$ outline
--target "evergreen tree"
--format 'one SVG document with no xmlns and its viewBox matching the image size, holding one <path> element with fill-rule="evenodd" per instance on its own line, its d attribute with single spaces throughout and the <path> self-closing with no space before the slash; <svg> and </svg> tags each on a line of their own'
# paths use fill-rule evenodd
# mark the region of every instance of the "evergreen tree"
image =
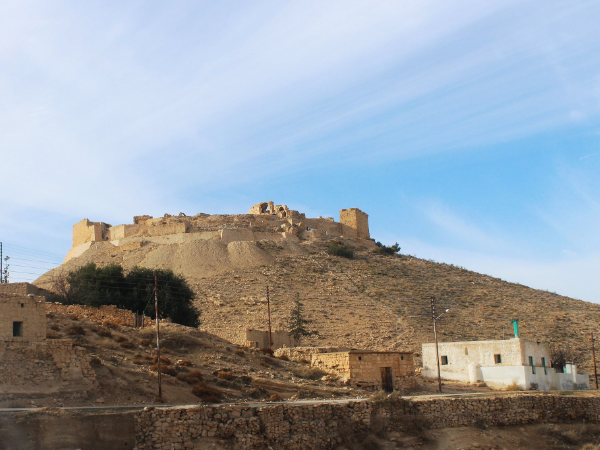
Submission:
<svg viewBox="0 0 600 450">
<path fill-rule="evenodd" d="M 308 329 L 307 326 L 310 326 L 312 322 L 304 318 L 304 306 L 300 301 L 299 294 L 296 294 L 293 307 L 287 320 L 287 325 L 290 335 L 298 342 L 304 337 L 315 336 L 319 335 L 318 331 Z"/>
</svg>

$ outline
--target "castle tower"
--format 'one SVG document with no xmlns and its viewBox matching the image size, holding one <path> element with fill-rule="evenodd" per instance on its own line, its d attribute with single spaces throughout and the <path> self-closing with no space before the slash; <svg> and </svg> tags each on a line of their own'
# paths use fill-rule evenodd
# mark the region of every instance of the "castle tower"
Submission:
<svg viewBox="0 0 600 450">
<path fill-rule="evenodd" d="M 344 227 L 344 233 L 350 237 L 353 237 L 361 239 L 370 239 L 368 220 L 368 215 L 359 209 L 358 208 L 340 209 L 340 222 Z"/>
</svg>

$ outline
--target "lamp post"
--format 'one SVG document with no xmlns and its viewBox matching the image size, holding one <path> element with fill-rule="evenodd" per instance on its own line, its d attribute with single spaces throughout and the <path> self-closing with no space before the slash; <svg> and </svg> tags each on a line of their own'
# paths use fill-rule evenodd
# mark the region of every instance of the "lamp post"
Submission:
<svg viewBox="0 0 600 450">
<path fill-rule="evenodd" d="M 450 310 L 446 309 L 443 313 L 436 317 L 435 306 L 435 299 L 432 295 L 431 300 L 431 307 L 433 327 L 435 343 L 436 351 L 437 370 L 438 380 L 438 388 L 440 393 L 442 393 L 441 373 L 439 352 L 439 348 L 437 336 L 436 321 L 444 314 Z"/>
</svg>

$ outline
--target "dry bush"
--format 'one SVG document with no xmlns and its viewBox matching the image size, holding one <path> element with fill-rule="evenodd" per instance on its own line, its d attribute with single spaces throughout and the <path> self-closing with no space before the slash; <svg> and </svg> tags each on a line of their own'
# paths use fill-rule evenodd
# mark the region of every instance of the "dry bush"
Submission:
<svg viewBox="0 0 600 450">
<path fill-rule="evenodd" d="M 112 333 L 110 330 L 103 328 L 101 328 L 96 332 L 99 336 L 104 337 L 112 337 Z"/>
<path fill-rule="evenodd" d="M 70 319 L 74 321 L 78 321 L 79 319 L 79 317 L 73 314 L 69 314 L 68 316 Z"/>
<path fill-rule="evenodd" d="M 125 341 L 120 343 L 120 347 L 127 349 L 131 349 L 136 347 L 137 346 L 133 343 L 129 341 Z"/>
<path fill-rule="evenodd" d="M 120 335 L 115 335 L 114 338 L 115 341 L 119 343 L 128 342 L 129 340 L 126 336 Z"/>
<path fill-rule="evenodd" d="M 239 349 L 238 348 L 235 352 L 236 355 L 241 357 L 245 356 L 245 352 L 243 350 Z"/>
<path fill-rule="evenodd" d="M 202 372 L 201 372 L 197 370 L 194 370 L 184 374 L 182 373 L 177 375 L 177 378 L 189 384 L 195 385 L 196 384 L 202 382 L 204 378 Z"/>
<path fill-rule="evenodd" d="M 234 379 L 234 376 L 231 371 L 226 371 L 222 370 L 217 372 L 217 377 L 223 379 L 227 380 L 231 380 Z"/>
<path fill-rule="evenodd" d="M 106 320 L 103 322 L 103 326 L 108 328 L 115 329 L 119 329 L 119 325 L 117 322 L 110 320 Z"/>
<path fill-rule="evenodd" d="M 522 389 L 522 387 L 517 384 L 516 380 L 513 380 L 511 384 L 507 385 L 504 389 L 506 391 L 521 391 Z"/>
<path fill-rule="evenodd" d="M 49 339 L 59 339 L 63 336 L 61 334 L 54 331 L 48 330 L 46 333 L 46 338 Z"/>
<path fill-rule="evenodd" d="M 191 350 L 202 346 L 201 342 L 196 338 L 178 330 L 168 329 L 162 330 L 161 328 L 160 339 L 161 350 L 167 351 L 171 350 L 181 352 L 187 352 Z M 152 328 L 144 329 L 140 332 L 141 337 L 149 340 L 152 346 L 156 346 L 156 331 Z"/>
<path fill-rule="evenodd" d="M 176 365 L 184 367 L 189 367 L 193 366 L 193 364 L 191 360 L 187 359 L 181 359 L 177 361 L 176 360 Z"/>
<path fill-rule="evenodd" d="M 55 331 L 59 331 L 60 330 L 60 326 L 57 324 L 52 324 L 51 323 L 50 328 Z"/>
<path fill-rule="evenodd" d="M 86 334 L 84 329 L 82 326 L 78 325 L 71 325 L 67 330 L 67 334 L 72 335 L 84 335 Z"/>
<path fill-rule="evenodd" d="M 142 358 L 149 361 L 153 361 L 154 363 L 154 357 L 150 355 L 144 354 L 146 355 L 142 355 Z"/>
<path fill-rule="evenodd" d="M 242 384 L 249 385 L 251 384 L 253 380 L 252 377 L 246 375 L 242 375 L 237 378 L 237 381 Z"/>
<path fill-rule="evenodd" d="M 272 394 L 269 399 L 270 402 L 276 402 L 281 400 L 280 396 L 276 393 L 274 394 Z"/>
<path fill-rule="evenodd" d="M 132 360 L 133 363 L 137 365 L 142 365 L 146 363 L 143 359 L 136 358 Z"/>
<path fill-rule="evenodd" d="M 600 442 L 600 426 L 595 424 L 571 424 L 565 430 L 565 426 L 561 427 L 554 425 L 549 425 L 544 428 L 545 434 L 553 438 L 562 444 L 570 446 L 576 445 L 581 446 L 587 446 L 587 448 L 595 450 L 600 450 L 600 445 L 597 444 Z M 592 442 L 596 444 L 591 444 Z"/>
<path fill-rule="evenodd" d="M 162 360 L 160 365 L 161 371 L 162 374 L 166 374 L 175 377 L 177 377 L 178 374 L 174 367 L 167 365 L 162 364 Z M 150 370 L 154 371 L 158 371 L 158 366 L 159 365 L 155 364 L 151 366 L 150 365 Z"/>
<path fill-rule="evenodd" d="M 328 373 L 320 369 L 313 367 L 309 367 L 299 366 L 301 367 L 296 367 L 291 370 L 292 374 L 297 377 L 306 379 L 315 380 L 319 380 L 324 376 L 328 374 Z"/>
<path fill-rule="evenodd" d="M 200 398 L 205 402 L 217 403 L 221 401 L 222 395 L 222 391 L 208 386 L 203 382 L 199 382 L 194 385 L 192 390 L 192 394 Z"/>
<path fill-rule="evenodd" d="M 259 350 L 261 351 L 261 352 L 268 356 L 273 357 L 274 351 L 270 348 L 264 348 Z"/>
<path fill-rule="evenodd" d="M 151 345 L 151 341 L 149 339 L 141 338 L 143 339 L 139 339 L 139 344 L 146 347 Z"/>
<path fill-rule="evenodd" d="M 161 355 L 161 365 L 165 364 L 167 365 L 171 365 L 172 363 L 172 362 L 168 357 Z M 156 364 L 158 360 L 158 356 L 154 356 L 153 358 L 153 362 Z"/>
<path fill-rule="evenodd" d="M 102 361 L 97 357 L 95 356 L 91 358 L 89 362 L 92 365 L 102 365 Z"/>
<path fill-rule="evenodd" d="M 290 360 L 288 356 L 286 354 L 282 354 L 282 355 L 278 357 L 280 359 L 285 361 L 289 361 Z"/>
</svg>

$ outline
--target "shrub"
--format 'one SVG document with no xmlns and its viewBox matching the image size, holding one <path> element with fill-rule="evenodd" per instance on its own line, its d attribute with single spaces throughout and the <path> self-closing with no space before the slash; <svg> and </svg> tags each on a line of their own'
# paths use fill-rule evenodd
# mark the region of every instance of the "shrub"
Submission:
<svg viewBox="0 0 600 450">
<path fill-rule="evenodd" d="M 99 330 L 98 328 L 97 334 L 102 337 L 112 337 L 112 332 L 109 330 L 104 328 L 100 328 Z"/>
<path fill-rule="evenodd" d="M 276 393 L 274 394 L 272 394 L 269 399 L 270 402 L 275 402 L 281 400 L 280 396 Z"/>
<path fill-rule="evenodd" d="M 119 343 L 121 343 L 129 341 L 128 338 L 122 335 L 115 335 L 114 338 L 115 341 Z"/>
<path fill-rule="evenodd" d="M 373 250 L 375 253 L 383 255 L 393 255 L 399 253 L 401 249 L 398 243 L 393 244 L 392 246 L 388 246 L 384 245 L 379 242 L 376 242 L 377 248 Z"/>
<path fill-rule="evenodd" d="M 354 251 L 345 245 L 338 241 L 332 241 L 329 246 L 327 251 L 330 255 L 342 257 L 350 259 L 354 258 Z"/>
<path fill-rule="evenodd" d="M 92 365 L 102 365 L 102 361 L 97 357 L 95 356 L 91 358 L 89 362 Z"/>
<path fill-rule="evenodd" d="M 222 391 L 218 390 L 218 389 L 206 386 L 204 382 L 199 382 L 194 385 L 192 390 L 192 394 L 202 399 L 202 401 L 216 403 L 220 402 L 222 395 Z"/>
<path fill-rule="evenodd" d="M 142 359 L 136 358 L 132 360 L 133 363 L 137 365 L 141 365 L 145 364 L 145 361 Z"/>
<path fill-rule="evenodd" d="M 245 352 L 243 350 L 239 349 L 238 348 L 235 352 L 236 355 L 241 357 L 245 356 Z"/>
<path fill-rule="evenodd" d="M 119 324 L 113 321 L 106 320 L 103 322 L 103 326 L 113 329 L 117 329 L 119 328 Z"/>
<path fill-rule="evenodd" d="M 204 378 L 202 373 L 198 370 L 194 370 L 184 374 L 179 374 L 178 373 L 177 378 L 189 384 L 195 385 L 196 384 L 203 381 Z"/>
<path fill-rule="evenodd" d="M 278 358 L 285 361 L 289 361 L 290 360 L 288 356 L 285 354 L 283 354 L 278 357 Z"/>
<path fill-rule="evenodd" d="M 177 365 L 180 366 L 185 367 L 189 367 L 193 366 L 193 364 L 191 360 L 187 359 L 181 359 L 176 362 Z"/>
<path fill-rule="evenodd" d="M 161 371 L 162 374 L 166 374 L 175 377 L 178 375 L 176 369 L 169 365 L 162 364 L 162 360 L 160 365 Z M 159 365 L 155 364 L 151 366 L 150 365 L 150 370 L 154 371 L 158 371 L 158 366 Z"/>
<path fill-rule="evenodd" d="M 262 352 L 267 355 L 272 357 L 274 353 L 274 351 L 270 348 L 262 348 L 261 351 Z"/>
<path fill-rule="evenodd" d="M 223 371 L 218 371 L 217 376 L 219 378 L 227 380 L 231 380 L 235 378 L 234 377 L 231 371 L 225 371 L 221 370 Z"/>
<path fill-rule="evenodd" d="M 507 385 L 504 389 L 506 391 L 521 391 L 522 389 L 522 387 L 517 384 L 516 380 L 513 380 L 511 384 Z"/>
<path fill-rule="evenodd" d="M 165 364 L 167 365 L 171 365 L 172 363 L 170 359 L 168 357 L 161 355 L 161 365 Z M 154 356 L 153 359 L 153 361 L 156 365 L 158 358 L 158 356 Z"/>
<path fill-rule="evenodd" d="M 59 331 L 60 330 L 60 326 L 57 324 L 52 324 L 51 323 L 50 328 L 55 331 Z"/>
<path fill-rule="evenodd" d="M 149 339 L 141 338 L 143 339 L 139 339 L 139 344 L 147 347 L 151 345 L 151 341 Z"/>
<path fill-rule="evenodd" d="M 86 334 L 84 329 L 82 326 L 78 325 L 71 325 L 67 330 L 67 334 L 72 335 L 84 335 Z"/>
<path fill-rule="evenodd" d="M 144 354 L 146 355 L 142 355 L 142 358 L 149 361 L 154 361 L 154 357 L 150 355 Z"/>
<path fill-rule="evenodd" d="M 46 334 L 46 338 L 49 339 L 58 339 L 62 337 L 62 335 L 61 334 L 54 331 L 48 330 Z"/>
<path fill-rule="evenodd" d="M 136 346 L 135 344 L 129 341 L 125 341 L 120 343 L 120 347 L 127 349 L 135 348 Z"/>
<path fill-rule="evenodd" d="M 246 375 L 243 375 L 238 377 L 237 381 L 242 384 L 249 385 L 251 384 L 253 380 L 252 379 L 251 377 Z"/>
<path fill-rule="evenodd" d="M 292 374 L 297 377 L 306 379 L 317 380 L 328 374 L 328 373 L 320 369 L 313 367 L 307 367 L 302 366 L 291 369 Z"/>
</svg>

